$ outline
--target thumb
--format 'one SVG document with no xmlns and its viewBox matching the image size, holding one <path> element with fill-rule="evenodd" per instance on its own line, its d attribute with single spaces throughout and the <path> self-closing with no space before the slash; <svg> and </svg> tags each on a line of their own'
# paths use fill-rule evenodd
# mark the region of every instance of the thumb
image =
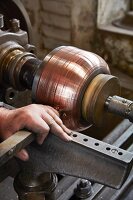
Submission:
<svg viewBox="0 0 133 200">
<path fill-rule="evenodd" d="M 27 161 L 29 158 L 28 152 L 24 149 L 21 150 L 21 151 L 17 153 L 16 157 L 22 160 L 23 161 Z"/>
</svg>

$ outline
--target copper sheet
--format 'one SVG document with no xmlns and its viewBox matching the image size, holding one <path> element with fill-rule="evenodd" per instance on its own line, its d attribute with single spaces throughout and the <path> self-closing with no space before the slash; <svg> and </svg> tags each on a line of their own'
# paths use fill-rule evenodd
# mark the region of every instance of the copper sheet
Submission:
<svg viewBox="0 0 133 200">
<path fill-rule="evenodd" d="M 83 96 L 86 89 L 88 85 L 95 76 L 102 73 L 106 74 L 110 73 L 108 66 L 102 58 L 97 55 L 90 52 L 84 51 L 74 47 L 68 46 L 64 46 L 56 49 L 47 56 L 46 57 L 43 62 L 35 77 L 33 85 L 33 96 L 36 102 L 49 105 L 54 107 L 59 110 L 62 119 L 65 125 L 70 128 L 74 130 L 83 130 L 91 124 L 85 122 L 82 118 L 81 105 Z"/>
</svg>

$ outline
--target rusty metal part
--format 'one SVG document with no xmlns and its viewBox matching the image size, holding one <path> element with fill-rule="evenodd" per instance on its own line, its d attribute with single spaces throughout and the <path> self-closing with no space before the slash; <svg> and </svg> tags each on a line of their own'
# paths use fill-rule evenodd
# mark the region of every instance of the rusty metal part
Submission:
<svg viewBox="0 0 133 200">
<path fill-rule="evenodd" d="M 82 103 L 82 110 L 83 118 L 87 120 L 88 122 L 97 125 L 95 126 L 100 126 L 104 123 L 107 116 L 107 112 L 105 112 L 105 102 L 108 97 L 113 95 L 115 94 L 119 95 L 120 93 L 120 87 L 118 79 L 115 77 L 110 75 L 100 74 L 101 75 L 97 75 L 88 86 L 88 87 L 85 92 Z"/>
<path fill-rule="evenodd" d="M 91 197 L 92 191 L 91 182 L 87 180 L 83 179 L 81 179 L 78 185 L 77 186 L 77 187 L 74 192 L 75 192 L 76 197 L 79 199 L 85 199 L 89 197 L 90 195 Z"/>
<path fill-rule="evenodd" d="M 0 32 L 0 45 L 5 43 L 9 41 L 13 41 L 14 42 L 19 43 L 19 45 L 23 46 L 23 47 L 27 45 L 28 43 L 28 37 L 27 32 L 24 31 L 20 29 L 19 31 L 15 32 L 13 32 L 9 30 L 3 31 L 3 28 Z"/>
<path fill-rule="evenodd" d="M 23 5 L 20 0 L 5 0 L 7 1 L 0 0 L 0 13 L 4 15 L 4 30 L 6 30 L 10 29 L 11 25 L 10 27 L 10 20 L 15 18 L 19 20 L 20 20 L 21 29 L 27 32 L 28 34 L 28 42 L 31 43 L 33 42 L 32 31 L 31 27 L 31 23 L 28 15 Z"/>
<path fill-rule="evenodd" d="M 118 96 L 112 96 L 114 97 L 109 96 L 106 101 L 105 104 L 106 108 L 108 112 L 113 113 L 117 115 L 121 116 L 128 119 L 132 122 L 133 122 L 133 101 L 129 100 L 126 99 Z"/>
<path fill-rule="evenodd" d="M 128 11 L 130 12 L 127 12 L 125 16 L 121 19 L 120 19 L 113 21 L 113 25 L 114 25 L 121 28 L 129 30 L 133 30 L 133 11 Z"/>
<path fill-rule="evenodd" d="M 89 52 L 84 51 L 74 47 L 63 46 L 58 48 L 53 51 L 46 57 L 42 63 L 40 68 L 35 76 L 32 89 L 33 95 L 33 99 L 38 103 L 47 104 L 56 108 L 60 112 L 62 120 L 66 126 L 74 130 L 82 130 L 89 126 L 89 124 L 82 120 L 81 112 L 81 108 L 82 100 L 84 93 L 88 85 L 95 76 L 101 73 L 110 74 L 108 66 L 104 60 L 96 54 Z"/>
<path fill-rule="evenodd" d="M 34 176 L 30 177 L 28 174 L 28 176 L 22 175 L 24 174 L 20 172 L 15 178 L 14 183 L 14 188 L 17 193 L 20 200 L 43 200 L 45 199 L 45 195 L 47 196 L 51 194 L 51 193 L 55 188 L 57 186 L 58 180 L 56 174 L 49 173 L 45 173 L 41 174 L 38 176 Z"/>
<path fill-rule="evenodd" d="M 18 93 L 18 91 L 14 90 L 14 89 L 10 87 L 6 89 L 5 95 L 5 99 L 6 103 L 11 105 L 15 103 Z"/>
<path fill-rule="evenodd" d="M 10 22 L 10 26 L 11 30 L 9 30 L 15 33 L 19 31 L 20 29 L 20 21 L 19 20 L 14 18 L 15 19 L 11 19 Z"/>
<path fill-rule="evenodd" d="M 9 41 L 1 45 L 0 46 L 0 83 L 3 84 L 8 84 L 16 89 L 20 90 L 24 90 L 25 88 L 23 83 L 20 78 L 22 69 L 25 64 L 28 61 L 32 60 L 36 60 L 35 55 L 25 51 L 23 47 L 17 43 L 12 41 Z M 34 63 L 33 67 L 35 65 Z M 27 71 L 29 70 L 28 68 Z M 30 69 L 31 71 L 31 68 Z M 33 81 L 33 78 L 32 79 Z M 31 80 L 30 81 L 31 83 Z"/>
</svg>

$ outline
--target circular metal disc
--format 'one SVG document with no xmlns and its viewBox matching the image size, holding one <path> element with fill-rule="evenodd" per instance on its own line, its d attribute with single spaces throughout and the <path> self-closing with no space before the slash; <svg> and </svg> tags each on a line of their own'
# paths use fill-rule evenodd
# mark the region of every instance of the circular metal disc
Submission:
<svg viewBox="0 0 133 200">
<path fill-rule="evenodd" d="M 100 74 L 94 78 L 88 87 L 85 93 L 82 103 L 82 112 L 84 119 L 85 119 L 90 123 L 100 126 L 106 121 L 107 113 L 105 109 L 105 103 L 106 99 L 110 96 L 116 95 L 120 95 L 120 85 L 118 79 L 115 77 L 110 75 Z"/>
</svg>

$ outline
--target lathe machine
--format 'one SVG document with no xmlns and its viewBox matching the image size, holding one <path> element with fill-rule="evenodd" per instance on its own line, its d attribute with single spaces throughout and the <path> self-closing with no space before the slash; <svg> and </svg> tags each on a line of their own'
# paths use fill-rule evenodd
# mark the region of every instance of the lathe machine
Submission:
<svg viewBox="0 0 133 200">
<path fill-rule="evenodd" d="M 133 172 L 132 168 L 133 158 L 133 126 L 131 122 L 133 122 L 133 102 L 124 98 L 120 97 L 120 86 L 118 78 L 111 75 L 107 64 L 99 55 L 70 46 L 62 46 L 55 49 L 51 52 L 42 60 L 38 59 L 35 53 L 35 48 L 32 44 L 30 21 L 22 4 L 17 0 L 10 0 L 4 1 L 0 0 L 0 74 L 1 96 L 1 106 L 5 106 L 9 109 L 14 109 L 12 101 L 14 97 L 15 92 L 25 91 L 26 89 L 31 90 L 32 96 L 32 102 L 49 105 L 58 110 L 65 125 L 72 130 L 71 134 L 72 142 L 64 142 L 52 134 L 49 135 L 41 147 L 34 142 L 35 137 L 33 133 L 26 131 L 19 131 L 6 140 L 0 143 L 0 181 L 4 180 L 8 176 L 14 176 L 14 187 L 20 200 L 50 200 L 89 199 L 100 199 L 107 200 L 122 199 L 131 186 L 133 181 Z M 105 137 L 103 141 L 98 140 L 83 134 L 79 133 L 93 125 L 99 126 L 103 125 L 106 126 L 106 120 L 108 113 L 112 113 L 128 119 L 123 121 L 117 128 Z M 16 153 L 26 146 L 30 156 L 29 161 L 25 162 L 13 158 Z"/>
</svg>

